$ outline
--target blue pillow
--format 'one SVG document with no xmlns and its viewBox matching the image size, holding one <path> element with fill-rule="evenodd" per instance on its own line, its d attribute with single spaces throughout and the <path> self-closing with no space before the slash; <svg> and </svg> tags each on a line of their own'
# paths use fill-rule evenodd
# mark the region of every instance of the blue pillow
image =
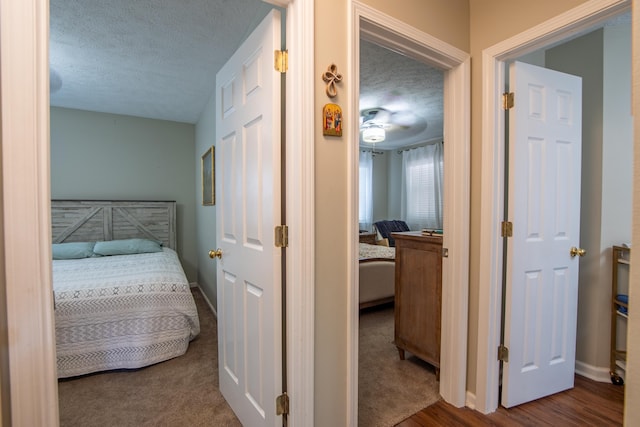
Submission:
<svg viewBox="0 0 640 427">
<path fill-rule="evenodd" d="M 126 239 L 124 240 L 100 241 L 95 243 L 93 250 L 94 254 L 107 256 L 110 255 L 121 255 L 158 252 L 162 251 L 161 243 L 152 240 L 142 239 Z"/>
<path fill-rule="evenodd" d="M 70 242 L 66 243 L 56 243 L 52 245 L 53 260 L 70 259 L 78 259 L 92 257 L 93 255 L 94 242 Z"/>
</svg>

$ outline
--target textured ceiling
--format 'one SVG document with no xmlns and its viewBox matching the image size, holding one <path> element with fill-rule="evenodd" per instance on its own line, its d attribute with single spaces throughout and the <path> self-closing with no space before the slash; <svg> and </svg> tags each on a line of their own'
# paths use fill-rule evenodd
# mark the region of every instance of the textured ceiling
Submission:
<svg viewBox="0 0 640 427">
<path fill-rule="evenodd" d="M 259 0 L 50 0 L 50 35 L 51 105 L 86 110 L 190 123 L 197 122 L 215 87 L 215 74 L 272 7 Z M 361 109 L 385 108 L 385 122 L 391 123 L 384 143 L 375 144 L 378 149 L 388 149 L 442 137 L 442 105 L 443 73 L 426 65 L 363 40 L 361 44 Z"/>
<path fill-rule="evenodd" d="M 365 113 L 375 109 L 383 109 L 383 119 L 391 123 L 386 133 L 386 141 L 375 143 L 375 149 L 394 149 L 419 144 L 426 141 L 443 140 L 443 102 L 444 72 L 375 44 L 361 40 L 360 71 L 360 111 Z M 631 25 L 631 13 L 626 13 L 613 18 L 597 27 L 606 26 Z M 363 143 L 361 131 L 360 146 L 371 148 L 371 144 Z M 572 38 L 568 38 L 558 43 L 564 43 Z M 583 31 L 573 37 L 584 35 Z M 412 126 L 401 126 L 413 122 Z M 587 33 L 597 28 L 590 28 Z"/>
<path fill-rule="evenodd" d="M 272 7 L 258 0 L 50 0 L 50 37 L 51 105 L 72 108 L 192 123 L 197 122 L 215 87 L 215 74 Z"/>
<path fill-rule="evenodd" d="M 215 74 L 272 7 L 259 0 L 50 0 L 50 35 L 51 105 L 79 109 L 191 123 L 197 122 L 215 87 Z M 385 142 L 376 144 L 376 149 L 390 149 L 443 138 L 443 72 L 372 43 L 361 41 L 360 110 L 383 109 L 381 117 L 388 126 Z M 624 22 L 630 21 L 628 14 L 618 19 Z"/>
<path fill-rule="evenodd" d="M 373 109 L 382 109 L 381 121 L 386 123 L 386 141 L 375 143 L 375 149 L 392 149 L 422 143 L 426 141 L 439 140 L 443 138 L 443 97 L 444 73 L 440 70 L 375 44 L 361 40 L 360 49 L 360 107 L 361 115 Z M 361 146 L 372 146 L 363 142 L 361 133 Z"/>
</svg>

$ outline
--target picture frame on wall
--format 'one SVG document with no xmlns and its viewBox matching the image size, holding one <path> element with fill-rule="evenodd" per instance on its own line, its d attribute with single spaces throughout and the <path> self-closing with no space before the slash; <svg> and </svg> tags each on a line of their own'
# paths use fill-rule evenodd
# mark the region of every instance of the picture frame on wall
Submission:
<svg viewBox="0 0 640 427">
<path fill-rule="evenodd" d="M 211 206 L 215 205 L 215 146 L 211 146 L 201 157 L 202 183 L 202 206 Z"/>
</svg>

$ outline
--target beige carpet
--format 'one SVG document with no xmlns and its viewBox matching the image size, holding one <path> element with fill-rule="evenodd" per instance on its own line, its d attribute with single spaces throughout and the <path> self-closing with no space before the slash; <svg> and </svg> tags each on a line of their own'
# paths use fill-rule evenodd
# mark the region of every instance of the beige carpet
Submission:
<svg viewBox="0 0 640 427">
<path fill-rule="evenodd" d="M 192 341 L 186 354 L 168 361 L 134 371 L 107 372 L 59 381 L 60 426 L 96 426 L 237 426 L 241 425 L 218 390 L 217 327 L 212 313 L 198 290 L 193 290 L 200 320 L 201 333 Z"/>
<path fill-rule="evenodd" d="M 198 290 L 193 290 L 200 319 L 201 333 L 190 345 L 186 354 L 177 358 L 138 370 L 105 372 L 59 381 L 60 426 L 64 427 L 155 426 L 237 426 L 241 425 L 218 390 L 217 327 L 212 313 Z M 363 311 L 360 317 L 359 425 L 363 427 L 391 427 L 439 399 L 433 367 L 408 354 L 406 361 L 400 361 L 393 340 L 393 307 L 380 310 Z"/>
<path fill-rule="evenodd" d="M 393 343 L 394 329 L 393 307 L 378 309 L 371 309 L 360 314 L 359 351 L 359 427 L 391 427 L 439 400 L 438 384 L 435 378 L 434 368 L 409 353 L 404 361 L 400 360 L 397 349 Z"/>
</svg>

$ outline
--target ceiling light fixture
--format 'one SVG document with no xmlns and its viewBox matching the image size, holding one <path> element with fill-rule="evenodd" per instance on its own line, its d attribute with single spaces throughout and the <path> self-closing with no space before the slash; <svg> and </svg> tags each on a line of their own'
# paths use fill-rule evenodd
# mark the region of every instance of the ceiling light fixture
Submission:
<svg viewBox="0 0 640 427">
<path fill-rule="evenodd" d="M 385 129 L 381 126 L 374 125 L 369 127 L 364 128 L 362 134 L 363 141 L 367 143 L 376 143 L 381 142 L 385 140 L 386 134 Z"/>
</svg>

